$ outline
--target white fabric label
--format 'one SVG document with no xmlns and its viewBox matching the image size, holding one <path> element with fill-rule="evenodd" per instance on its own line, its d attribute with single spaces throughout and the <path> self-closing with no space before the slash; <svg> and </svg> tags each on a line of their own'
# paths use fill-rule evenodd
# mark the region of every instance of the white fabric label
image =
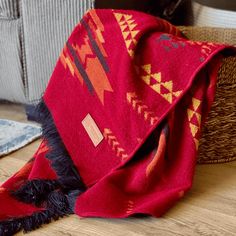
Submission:
<svg viewBox="0 0 236 236">
<path fill-rule="evenodd" d="M 91 140 L 93 143 L 96 148 L 103 139 L 104 139 L 103 135 L 99 129 L 93 118 L 92 118 L 90 114 L 86 114 L 88 115 L 83 119 L 82 124 Z"/>
</svg>

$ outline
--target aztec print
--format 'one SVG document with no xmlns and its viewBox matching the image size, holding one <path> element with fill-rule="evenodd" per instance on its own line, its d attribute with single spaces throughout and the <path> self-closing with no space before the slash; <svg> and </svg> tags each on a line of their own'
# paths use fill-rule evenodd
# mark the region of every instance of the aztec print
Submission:
<svg viewBox="0 0 236 236">
<path fill-rule="evenodd" d="M 196 145 L 196 149 L 198 149 L 199 143 L 199 138 L 200 134 L 199 134 L 201 126 L 201 116 L 200 112 L 201 100 L 198 99 L 193 97 L 192 100 L 192 105 L 187 111 L 188 118 L 189 124 L 189 128 L 190 126 L 192 136 L 195 144 Z"/>
<path fill-rule="evenodd" d="M 85 83 L 88 89 L 92 94 L 94 90 L 103 105 L 104 103 L 104 91 L 113 91 L 110 84 L 106 73 L 110 72 L 109 71 L 109 67 L 106 60 L 107 55 L 102 44 L 106 43 L 105 42 L 102 33 L 104 31 L 104 27 L 101 22 L 95 11 L 91 11 L 88 14 L 90 17 L 89 21 L 82 20 L 80 27 L 84 27 L 87 33 L 82 44 L 79 45 L 75 43 L 71 44 L 67 42 L 60 56 L 60 60 L 66 70 L 67 66 L 72 76 L 76 76 L 79 80 L 81 84 Z"/>
<path fill-rule="evenodd" d="M 136 36 L 139 32 L 140 31 L 136 29 L 137 25 L 135 22 L 135 19 L 133 19 L 133 16 L 128 14 L 114 13 L 115 18 L 116 18 L 121 30 L 126 47 L 128 52 L 131 57 L 133 57 L 134 52 L 133 48 L 137 43 Z"/>
<path fill-rule="evenodd" d="M 183 48 L 187 46 L 188 45 L 197 45 L 201 47 L 201 57 L 199 58 L 200 62 L 204 62 L 207 57 L 216 49 L 217 45 L 213 44 L 215 43 L 206 42 L 202 42 L 185 40 L 186 41 L 181 40 L 181 38 L 173 38 L 173 36 L 168 34 L 162 34 L 157 40 L 157 42 L 161 44 L 167 52 L 171 51 L 172 50 L 176 50 L 179 48 Z"/>
<path fill-rule="evenodd" d="M 0 186 L 0 236 L 12 235 L 23 229 L 26 232 L 37 228 L 41 225 L 73 213 L 83 217 L 125 218 L 135 214 L 144 214 L 160 217 L 191 188 L 196 161 L 201 129 L 214 98 L 217 72 L 226 46 L 207 43 L 192 42 L 182 37 L 179 30 L 166 21 L 140 12 L 119 10 L 91 10 L 86 14 L 67 40 L 38 109 L 39 119 L 42 124 L 43 134 L 42 143 L 31 160 L 19 171 Z"/>
<path fill-rule="evenodd" d="M 140 100 L 135 92 L 129 92 L 131 93 L 127 93 L 127 102 L 132 106 L 133 110 L 134 110 L 140 115 L 144 118 L 144 120 L 150 123 L 150 125 L 154 125 L 154 123 L 158 121 L 158 118 L 152 110 L 146 105 L 144 103 L 141 99 Z"/>
<path fill-rule="evenodd" d="M 160 95 L 171 104 L 175 98 L 176 98 L 180 95 L 182 91 L 173 91 L 173 81 L 169 81 L 163 82 L 162 80 L 162 76 L 161 72 L 157 73 L 153 73 L 151 64 L 145 64 L 147 65 L 142 65 L 140 70 L 139 71 L 143 70 L 144 72 L 143 74 L 141 71 L 140 75 L 141 79 L 157 93 Z"/>
<path fill-rule="evenodd" d="M 168 125 L 165 125 L 167 126 L 162 129 L 158 143 L 158 145 L 156 149 L 154 149 L 153 153 L 150 155 L 153 155 L 153 159 L 151 161 L 148 165 L 146 169 L 146 177 L 148 178 L 151 174 L 154 170 L 155 171 L 157 165 L 163 160 L 160 159 L 163 159 L 165 154 L 164 150 L 166 149 L 166 145 L 169 129 Z"/>
<path fill-rule="evenodd" d="M 104 136 L 108 143 L 112 148 L 112 150 L 114 150 L 117 156 L 123 160 L 121 161 L 123 161 L 128 158 L 128 156 L 125 151 L 121 146 L 117 139 L 114 135 L 111 130 L 106 128 L 105 130 L 104 128 Z"/>
</svg>

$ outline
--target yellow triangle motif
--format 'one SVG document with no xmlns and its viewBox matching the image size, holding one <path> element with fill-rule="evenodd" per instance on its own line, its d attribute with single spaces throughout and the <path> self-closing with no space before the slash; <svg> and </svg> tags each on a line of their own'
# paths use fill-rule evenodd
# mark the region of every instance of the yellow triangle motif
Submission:
<svg viewBox="0 0 236 236">
<path fill-rule="evenodd" d="M 176 91 L 178 92 L 173 92 L 174 96 L 179 97 L 182 92 L 183 91 Z"/>
<path fill-rule="evenodd" d="M 135 22 L 132 18 L 131 20 L 127 20 L 127 24 L 130 26 Z"/>
<path fill-rule="evenodd" d="M 195 137 L 197 132 L 198 132 L 199 129 L 198 126 L 195 125 L 190 123 L 190 127 L 191 131 L 193 137 Z"/>
<path fill-rule="evenodd" d="M 115 13 L 115 16 L 118 22 L 120 22 L 120 21 L 124 15 L 120 13 Z"/>
<path fill-rule="evenodd" d="M 183 92 L 181 91 L 174 91 L 173 93 L 173 81 L 162 82 L 162 76 L 161 72 L 157 73 L 152 73 L 152 68 L 151 64 L 141 65 L 141 70 L 137 69 L 136 68 L 137 73 L 141 74 L 141 79 L 156 92 L 159 94 L 167 101 L 171 104 L 172 104 L 173 100 L 173 98 L 177 97 Z M 161 88 L 162 86 L 168 90 L 167 93 L 163 93 L 161 92 Z M 151 78 L 155 80 L 157 83 L 152 84 L 151 82 Z M 144 73 L 141 72 L 142 70 L 147 74 L 143 75 L 142 74 Z M 169 94 L 168 92 L 169 90 Z"/>
<path fill-rule="evenodd" d="M 151 64 L 146 64 L 148 65 L 144 65 L 143 64 L 142 69 L 146 71 L 145 72 L 149 75 L 151 74 Z"/>
<path fill-rule="evenodd" d="M 188 109 L 187 111 L 188 117 L 188 119 L 190 122 L 195 112 L 190 109 Z"/>
<path fill-rule="evenodd" d="M 151 74 L 151 78 L 152 76 L 157 82 L 161 83 L 161 73 L 154 73 L 156 74 Z"/>
<path fill-rule="evenodd" d="M 173 97 L 171 93 L 167 93 L 169 94 L 162 94 L 163 97 L 171 104 L 173 101 Z"/>
<path fill-rule="evenodd" d="M 123 21 L 120 21 L 119 25 L 122 26 L 127 26 L 128 27 L 125 20 L 121 20 Z"/>
<path fill-rule="evenodd" d="M 140 31 L 134 29 L 138 26 L 137 25 L 135 22 L 135 20 L 132 15 L 118 13 L 114 13 L 114 15 L 120 27 L 125 43 L 127 50 L 127 51 L 132 58 L 134 54 L 134 47 L 137 43 L 136 39 L 135 38 L 139 32 Z M 131 37 L 131 39 L 129 39 L 129 34 Z"/>
<path fill-rule="evenodd" d="M 138 31 L 131 31 L 132 38 L 136 38 L 134 37 L 140 32 Z"/>
<path fill-rule="evenodd" d="M 137 24 L 133 23 L 135 24 L 131 24 L 130 23 L 129 28 L 131 31 L 137 26 Z"/>
<path fill-rule="evenodd" d="M 132 15 L 124 14 L 124 17 L 126 21 L 130 21 L 128 20 L 132 19 Z"/>
<path fill-rule="evenodd" d="M 134 51 L 129 49 L 128 48 L 128 53 L 132 59 L 133 55 L 134 57 Z"/>
<path fill-rule="evenodd" d="M 127 39 L 130 34 L 130 32 L 124 32 L 122 33 L 125 40 L 126 39 Z"/>
<path fill-rule="evenodd" d="M 121 31 L 124 32 L 127 28 L 128 30 L 128 26 L 126 25 L 120 25 Z"/>
<path fill-rule="evenodd" d="M 146 75 L 148 76 L 143 76 L 141 77 L 143 81 L 144 80 L 147 84 L 150 84 L 150 75 Z"/>
<path fill-rule="evenodd" d="M 202 102 L 198 99 L 194 98 L 192 98 L 193 108 L 194 106 L 194 111 L 198 111 L 197 110 L 199 107 L 201 103 Z"/>
<path fill-rule="evenodd" d="M 126 47 L 129 48 L 132 42 L 132 39 L 128 40 L 126 40 L 125 43 L 126 43 Z"/>
<path fill-rule="evenodd" d="M 161 85 L 160 84 L 156 84 L 152 86 L 152 87 L 156 92 L 160 94 L 161 90 Z"/>
<path fill-rule="evenodd" d="M 190 109 L 187 109 L 187 113 L 188 119 L 190 123 L 189 124 L 190 128 L 194 143 L 195 143 L 196 150 L 198 150 L 199 142 L 199 140 L 197 136 L 196 136 L 198 131 L 200 130 L 201 124 L 201 114 L 197 112 L 197 110 L 200 106 L 202 101 L 196 98 L 192 98 L 192 106 L 194 110 Z M 196 117 L 196 120 L 191 118 Z"/>
<path fill-rule="evenodd" d="M 167 82 L 162 83 L 163 86 L 171 92 L 173 91 L 173 82 L 171 81 Z"/>
<path fill-rule="evenodd" d="M 137 44 L 137 40 L 135 39 L 133 39 L 133 44 L 136 45 Z"/>
</svg>

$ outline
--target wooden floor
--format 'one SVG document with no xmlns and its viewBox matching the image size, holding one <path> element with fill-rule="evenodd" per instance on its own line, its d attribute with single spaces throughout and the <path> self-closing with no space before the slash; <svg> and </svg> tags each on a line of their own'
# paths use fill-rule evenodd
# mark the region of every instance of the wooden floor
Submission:
<svg viewBox="0 0 236 236">
<path fill-rule="evenodd" d="M 145 235 L 149 236 L 156 235 L 160 236 L 179 235 L 200 235 L 204 236 L 217 235 L 221 236 L 226 235 L 236 235 L 236 162 L 231 163 L 212 165 L 201 165 L 197 166 L 196 171 L 195 178 L 192 190 L 173 208 L 163 217 L 159 219 L 149 217 L 137 219 L 133 218 L 117 220 L 100 219 L 92 218 L 88 219 L 75 216 L 70 216 L 45 226 L 29 234 L 33 236 L 45 235 L 52 236 L 54 235 L 59 236 L 65 235 L 74 236 L 124 236 L 140 236 Z M 22 166 L 31 157 L 39 143 L 39 140 L 24 148 L 0 159 L 0 183 L 4 181 Z M 22 107 L 15 105 L 0 104 L 0 118 L 6 118 L 21 121 L 25 120 L 24 112 Z M 22 236 L 22 233 L 17 234 Z"/>
</svg>

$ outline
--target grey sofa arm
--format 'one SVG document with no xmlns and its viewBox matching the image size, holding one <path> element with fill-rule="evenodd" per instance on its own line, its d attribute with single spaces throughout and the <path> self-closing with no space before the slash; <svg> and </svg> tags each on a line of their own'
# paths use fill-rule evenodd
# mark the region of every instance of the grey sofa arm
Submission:
<svg viewBox="0 0 236 236">
<path fill-rule="evenodd" d="M 0 99 L 23 103 L 32 103 L 40 99 L 47 85 L 57 60 L 66 40 L 76 25 L 87 10 L 93 7 L 93 0 L 0 0 L 0 90 Z"/>
<path fill-rule="evenodd" d="M 0 0 L 0 18 L 1 20 L 4 19 L 8 20 L 13 19 L 18 19 L 19 17 L 19 1 L 17 0 Z"/>
<path fill-rule="evenodd" d="M 31 103 L 40 99 L 46 87 L 60 53 L 67 39 L 75 26 L 79 21 L 87 10 L 92 7 L 92 0 L 22 0 L 22 6 L 24 45 L 26 62 L 25 67 L 26 85 L 26 92 L 27 100 Z"/>
<path fill-rule="evenodd" d="M 19 17 L 19 0 L 0 0 L 0 99 L 21 102 L 25 102 L 24 85 L 23 81 L 22 58 L 21 33 L 21 20 Z"/>
</svg>

